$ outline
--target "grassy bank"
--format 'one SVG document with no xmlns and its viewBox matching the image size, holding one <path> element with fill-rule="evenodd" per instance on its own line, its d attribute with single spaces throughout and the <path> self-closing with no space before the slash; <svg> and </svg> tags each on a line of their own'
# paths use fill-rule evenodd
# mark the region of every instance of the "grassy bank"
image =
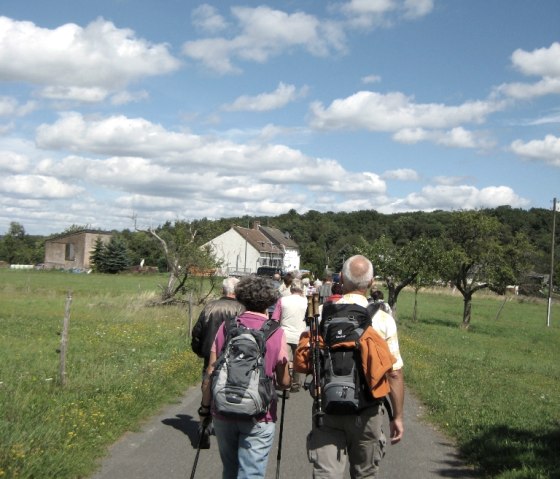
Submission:
<svg viewBox="0 0 560 479">
<path fill-rule="evenodd" d="M 166 278 L 161 276 L 103 276 L 35 271 L 0 271 L 0 478 L 71 478 L 87 476 L 105 451 L 126 429 L 134 429 L 141 419 L 151 414 L 199 379 L 200 364 L 189 348 L 186 308 L 173 307 L 155 308 L 145 306 Z M 560 366 L 557 353 L 560 342 L 560 306 L 554 304 L 551 328 L 546 327 L 546 304 L 512 299 L 503 306 L 500 298 L 482 295 L 475 297 L 471 330 L 461 331 L 462 297 L 423 292 L 419 301 L 419 322 L 411 321 L 413 295 L 406 290 L 399 298 L 398 310 L 401 346 L 406 364 L 406 381 L 425 402 L 430 418 L 457 442 L 466 459 L 482 468 L 486 477 L 505 479 L 548 479 L 560 477 L 560 460 L 556 457 L 560 447 Z M 67 290 L 72 296 L 66 388 L 57 385 L 60 337 Z"/>
<path fill-rule="evenodd" d="M 140 419 L 155 412 L 163 403 L 175 399 L 186 387 L 199 379 L 200 363 L 187 346 L 188 326 L 186 310 L 180 307 L 152 308 L 145 305 L 165 278 L 156 276 L 103 276 L 48 272 L 0 270 L 0 409 L 2 416 L 0 423 L 0 477 L 70 478 L 82 477 L 93 470 L 96 458 L 127 429 L 134 428 Z M 72 291 L 66 387 L 61 388 L 58 381 L 60 335 L 68 290 Z"/>
<path fill-rule="evenodd" d="M 503 304 L 503 299 L 481 294 L 474 300 L 472 326 L 468 332 L 459 328 L 462 310 L 462 300 L 460 295 L 423 294 L 420 299 L 420 320 L 414 323 L 410 318 L 412 295 L 404 295 L 400 307 L 400 336 L 406 364 L 406 383 L 415 390 L 428 407 L 430 417 L 446 432 L 456 440 L 464 456 L 472 463 L 480 466 L 486 477 L 505 479 L 544 479 L 560 477 L 560 365 L 558 359 L 558 347 L 560 343 L 560 309 L 556 303 L 553 308 L 553 319 L 551 327 L 546 327 L 546 306 L 544 302 L 512 299 Z"/>
</svg>

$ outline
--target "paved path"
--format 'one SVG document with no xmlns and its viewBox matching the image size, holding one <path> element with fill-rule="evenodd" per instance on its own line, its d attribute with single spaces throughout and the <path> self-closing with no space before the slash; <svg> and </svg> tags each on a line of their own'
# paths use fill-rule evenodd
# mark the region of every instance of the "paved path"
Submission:
<svg viewBox="0 0 560 479">
<path fill-rule="evenodd" d="M 99 470 L 91 479 L 149 479 L 160 478 L 169 479 L 190 478 L 196 452 L 197 426 L 197 409 L 200 402 L 200 389 L 194 386 L 186 392 L 180 403 L 169 406 L 158 415 L 148 420 L 139 432 L 125 434 L 120 440 L 111 447 Z M 423 407 L 407 390 L 405 406 L 405 438 L 396 446 L 388 446 L 386 456 L 382 463 L 381 479 L 420 479 L 453 478 L 469 479 L 477 477 L 469 468 L 462 464 L 452 444 L 432 427 L 423 421 Z M 280 478 L 312 478 L 312 469 L 306 457 L 305 440 L 311 426 L 310 412 L 312 401 L 306 390 L 290 396 L 286 403 L 283 441 L 280 464 Z M 215 440 L 213 436 L 210 450 L 201 450 L 196 471 L 196 478 L 221 478 L 221 465 Z M 276 476 L 279 424 L 277 423 L 276 441 L 271 451 L 266 478 L 272 479 Z"/>
</svg>

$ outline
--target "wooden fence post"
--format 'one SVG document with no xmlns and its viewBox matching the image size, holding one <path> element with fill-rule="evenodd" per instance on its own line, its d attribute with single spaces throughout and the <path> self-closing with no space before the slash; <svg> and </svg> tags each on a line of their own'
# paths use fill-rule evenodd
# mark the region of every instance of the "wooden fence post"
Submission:
<svg viewBox="0 0 560 479">
<path fill-rule="evenodd" d="M 188 316 L 189 328 L 188 326 L 189 334 L 189 339 L 192 334 L 192 308 L 193 294 L 191 290 L 189 295 L 188 302 L 188 307 L 187 305 L 188 311 Z"/>
<path fill-rule="evenodd" d="M 72 292 L 68 291 L 66 299 L 65 312 L 63 323 L 63 327 L 61 336 L 60 353 L 60 359 L 59 376 L 60 384 L 63 388 L 66 384 L 66 356 L 68 344 L 68 334 L 70 318 L 70 308 L 72 300 Z"/>
</svg>

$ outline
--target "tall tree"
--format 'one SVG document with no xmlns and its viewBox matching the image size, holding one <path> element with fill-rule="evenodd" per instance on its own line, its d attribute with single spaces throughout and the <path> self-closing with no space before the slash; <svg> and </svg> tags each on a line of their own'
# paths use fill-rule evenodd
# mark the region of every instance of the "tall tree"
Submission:
<svg viewBox="0 0 560 479">
<path fill-rule="evenodd" d="M 450 242 L 450 254 L 451 260 L 444 274 L 457 288 L 461 292 L 464 302 L 462 327 L 466 328 L 470 327 L 472 312 L 472 297 L 478 291 L 487 288 L 500 294 L 504 294 L 507 284 L 515 284 L 525 263 L 524 259 L 530 252 L 530 246 L 522 234 L 516 235 L 514 244 L 504 242 L 504 226 L 494 217 L 489 216 L 479 211 L 464 211 L 455 213 L 448 235 Z"/>
<path fill-rule="evenodd" d="M 197 294 L 197 302 L 202 303 L 207 296 L 211 294 L 215 286 L 216 278 L 212 273 L 210 277 L 210 291 L 203 288 L 201 282 L 195 283 L 194 278 L 207 273 L 216 268 L 217 263 L 209 249 L 203 247 L 197 239 L 197 231 L 188 222 L 178 221 L 173 225 L 167 223 L 162 227 L 158 229 L 149 228 L 145 230 L 135 227 L 136 231 L 141 231 L 149 235 L 158 242 L 166 259 L 168 275 L 167 285 L 162 287 L 161 304 L 184 301 L 184 297 L 189 290 Z"/>
<path fill-rule="evenodd" d="M 126 243 L 125 243 L 123 239 L 113 234 L 108 244 L 105 247 L 102 256 L 102 261 L 101 272 L 115 274 L 126 269 L 129 265 L 129 261 Z"/>
<path fill-rule="evenodd" d="M 99 272 L 103 272 L 104 265 L 106 254 L 106 248 L 104 243 L 98 235 L 94 244 L 94 248 L 90 256 L 90 263 L 92 266 L 94 271 Z"/>
</svg>

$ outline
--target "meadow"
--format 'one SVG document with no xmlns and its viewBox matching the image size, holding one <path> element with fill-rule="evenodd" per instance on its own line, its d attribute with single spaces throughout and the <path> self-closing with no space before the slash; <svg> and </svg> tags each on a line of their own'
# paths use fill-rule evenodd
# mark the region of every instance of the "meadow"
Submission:
<svg viewBox="0 0 560 479">
<path fill-rule="evenodd" d="M 166 276 L 117 275 L 111 276 L 39 271 L 13 271 L 0 268 L 0 478 L 64 478 L 88 477 L 109 446 L 126 431 L 136 429 L 141 420 L 180 396 L 186 388 L 199 380 L 201 362 L 190 350 L 188 313 L 184 306 L 149 307 Z M 557 352 L 560 341 L 560 309 L 557 302 L 553 305 L 551 327 L 546 327 L 546 305 L 543 301 L 512 298 L 503 305 L 503 298 L 482 294 L 475 296 L 471 329 L 461 330 L 462 296 L 428 291 L 419 294 L 419 320 L 412 321 L 413 292 L 405 291 L 399 297 L 398 309 L 400 342 L 405 362 L 405 382 L 425 402 L 429 419 L 456 442 L 465 459 L 482 470 L 482 477 L 505 479 L 548 479 L 560 477 L 560 365 Z M 66 384 L 63 388 L 58 378 L 60 337 L 68 291 L 72 292 Z"/>
</svg>

